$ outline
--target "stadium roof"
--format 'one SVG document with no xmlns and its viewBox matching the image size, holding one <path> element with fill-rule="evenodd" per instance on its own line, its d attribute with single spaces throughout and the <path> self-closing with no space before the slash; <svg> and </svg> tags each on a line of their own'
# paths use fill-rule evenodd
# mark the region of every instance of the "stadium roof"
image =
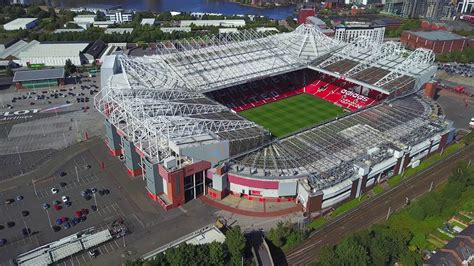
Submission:
<svg viewBox="0 0 474 266">
<path fill-rule="evenodd" d="M 448 31 L 406 31 L 409 33 L 413 35 L 415 35 L 428 40 L 434 40 L 445 41 L 454 40 L 467 39 L 467 38 Z"/>
<path fill-rule="evenodd" d="M 277 141 L 264 148 L 252 152 L 233 161 L 233 171 L 240 175 L 271 179 L 276 177 L 281 178 L 299 176 L 310 177 L 311 186 L 321 189 L 327 187 L 353 176 L 355 164 L 369 168 L 389 158 L 393 158 L 393 152 L 399 151 L 428 139 L 446 128 L 446 122 L 436 116 L 436 109 L 419 97 L 410 97 L 396 100 L 388 104 L 382 104 L 338 119 Z"/>
<path fill-rule="evenodd" d="M 65 72 L 63 68 L 57 68 L 55 69 L 31 70 L 29 71 L 19 71 L 15 72 L 13 80 L 13 82 L 18 82 L 33 81 L 42 80 L 55 79 L 64 78 L 65 74 Z"/>
<path fill-rule="evenodd" d="M 434 55 L 430 50 L 418 49 L 411 53 L 395 43 L 378 45 L 365 38 L 360 38 L 351 44 L 340 43 L 320 32 L 316 26 L 303 24 L 292 32 L 279 34 L 259 33 L 255 31 L 243 31 L 235 33 L 164 42 L 157 45 L 157 55 L 138 57 L 118 55 L 116 59 L 121 67 L 121 73 L 114 75 L 104 86 L 101 94 L 95 100 L 97 109 L 106 116 L 108 120 L 126 135 L 151 161 L 160 161 L 171 155 L 170 142 L 192 136 L 206 135 L 218 140 L 242 141 L 235 150 L 231 147 L 231 157 L 259 147 L 270 140 L 270 133 L 254 123 L 233 115 L 229 109 L 206 98 L 203 93 L 301 69 L 308 67 L 338 77 L 344 74 L 348 80 L 379 90 L 388 94 L 404 88 L 404 94 L 413 89 L 432 74 Z M 109 112 L 112 105 L 113 112 Z"/>
</svg>

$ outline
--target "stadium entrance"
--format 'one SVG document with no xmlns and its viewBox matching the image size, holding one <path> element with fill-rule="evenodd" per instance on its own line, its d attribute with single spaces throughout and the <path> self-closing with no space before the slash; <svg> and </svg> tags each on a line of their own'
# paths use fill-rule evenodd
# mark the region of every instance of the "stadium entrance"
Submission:
<svg viewBox="0 0 474 266">
<path fill-rule="evenodd" d="M 185 194 L 184 192 L 185 202 L 187 202 L 197 198 L 202 195 L 203 195 L 204 191 L 205 191 L 204 172 L 198 172 L 194 174 L 189 176 L 185 176 L 184 179 L 184 186 Z"/>
</svg>

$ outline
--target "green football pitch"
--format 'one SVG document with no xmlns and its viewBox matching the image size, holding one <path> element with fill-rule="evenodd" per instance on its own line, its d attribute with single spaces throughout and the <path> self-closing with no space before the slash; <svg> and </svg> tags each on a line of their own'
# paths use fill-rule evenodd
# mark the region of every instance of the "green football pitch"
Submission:
<svg viewBox="0 0 474 266">
<path fill-rule="evenodd" d="M 280 137 L 289 134 L 298 130 L 324 121 L 337 116 L 343 113 L 343 108 L 340 107 L 311 95 L 305 94 L 298 94 L 300 95 L 293 96 L 271 103 L 240 112 L 239 114 L 248 119 L 260 125 L 269 130 L 275 136 Z"/>
</svg>

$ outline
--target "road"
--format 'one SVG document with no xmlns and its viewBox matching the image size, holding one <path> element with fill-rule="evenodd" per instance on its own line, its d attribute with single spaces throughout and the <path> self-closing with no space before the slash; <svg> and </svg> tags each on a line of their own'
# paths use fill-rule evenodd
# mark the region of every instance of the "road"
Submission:
<svg viewBox="0 0 474 266">
<path fill-rule="evenodd" d="M 337 244 L 344 237 L 356 231 L 367 228 L 371 225 L 387 217 L 389 209 L 393 212 L 401 208 L 405 205 L 405 198 L 414 199 L 429 191 L 432 182 L 434 187 L 446 181 L 450 175 L 457 162 L 464 160 L 468 160 L 474 158 L 474 144 L 455 154 L 442 161 L 437 163 L 391 189 L 381 194 L 362 204 L 357 208 L 338 218 L 330 222 L 314 233 L 298 247 L 287 252 L 286 259 L 282 256 L 276 258 L 275 265 L 305 265 L 310 263 L 317 258 L 323 246 Z"/>
</svg>

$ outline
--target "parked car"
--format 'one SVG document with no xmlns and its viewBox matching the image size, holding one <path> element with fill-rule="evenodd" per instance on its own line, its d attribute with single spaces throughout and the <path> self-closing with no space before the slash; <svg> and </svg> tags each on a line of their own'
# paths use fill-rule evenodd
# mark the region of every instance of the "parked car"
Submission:
<svg viewBox="0 0 474 266">
<path fill-rule="evenodd" d="M 59 205 L 53 205 L 53 208 L 57 211 L 61 210 L 63 208 Z"/>
<path fill-rule="evenodd" d="M 63 228 L 65 229 L 69 229 L 71 226 L 72 225 L 68 222 L 67 222 L 63 224 Z"/>
<path fill-rule="evenodd" d="M 68 202 L 69 200 L 70 199 L 66 196 L 62 196 L 62 198 L 61 198 L 64 203 Z"/>
<path fill-rule="evenodd" d="M 50 205 L 46 203 L 43 203 L 42 206 L 43 209 L 45 210 L 50 208 Z"/>
<path fill-rule="evenodd" d="M 80 218 L 82 216 L 82 212 L 81 211 L 77 211 L 73 214 L 78 218 Z"/>
<path fill-rule="evenodd" d="M 29 215 L 29 211 L 24 210 L 23 212 L 22 210 L 22 216 L 25 217 Z"/>
<path fill-rule="evenodd" d="M 13 199 L 6 199 L 5 202 L 5 204 L 11 204 L 15 202 L 15 200 Z"/>
<path fill-rule="evenodd" d="M 51 190 L 52 194 L 56 194 L 60 191 L 56 188 L 55 187 L 51 188 Z"/>
<path fill-rule="evenodd" d="M 11 221 L 9 222 L 7 222 L 7 227 L 10 228 L 15 226 L 15 222 Z"/>
<path fill-rule="evenodd" d="M 55 222 L 57 224 L 55 225 L 59 225 L 63 224 L 63 222 L 61 218 L 57 218 Z"/>
<path fill-rule="evenodd" d="M 88 253 L 91 258 L 95 258 L 98 254 L 98 250 L 96 249 L 91 249 L 93 250 L 89 250 Z"/>
<path fill-rule="evenodd" d="M 24 199 L 24 197 L 20 195 L 16 197 L 16 201 L 20 201 Z"/>
<path fill-rule="evenodd" d="M 81 211 L 82 215 L 84 216 L 89 214 L 89 210 L 86 208 L 82 208 Z"/>
<path fill-rule="evenodd" d="M 0 239 L 0 247 L 4 246 L 7 242 L 7 240 L 5 239 Z"/>
<path fill-rule="evenodd" d="M 23 228 L 22 231 L 23 236 L 29 236 L 31 234 L 31 230 L 28 228 Z"/>
</svg>

